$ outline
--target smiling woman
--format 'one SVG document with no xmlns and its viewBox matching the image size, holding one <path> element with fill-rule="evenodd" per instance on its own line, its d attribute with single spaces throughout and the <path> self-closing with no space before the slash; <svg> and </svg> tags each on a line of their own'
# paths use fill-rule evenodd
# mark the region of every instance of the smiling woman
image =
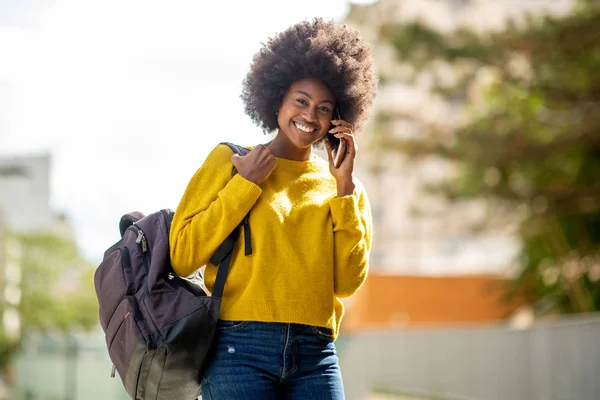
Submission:
<svg viewBox="0 0 600 400">
<path fill-rule="evenodd" d="M 293 83 L 307 77 L 318 78 L 327 86 L 335 98 L 336 106 L 345 120 L 353 124 L 355 130 L 359 130 L 368 116 L 376 91 L 376 80 L 373 72 L 370 48 L 359 36 L 357 31 L 338 24 L 328 23 L 316 18 L 312 23 L 306 22 L 296 25 L 273 38 L 256 54 L 250 71 L 244 81 L 242 96 L 247 114 L 267 133 L 278 129 L 278 122 L 274 112 L 279 108 L 283 96 Z"/>
<path fill-rule="evenodd" d="M 279 108 L 276 112 L 279 129 L 279 133 L 271 143 L 269 147 L 271 152 L 284 158 L 302 160 L 306 160 L 310 154 L 312 144 L 322 139 L 330 128 L 335 99 L 334 95 L 323 82 L 315 78 L 304 78 L 293 83 L 283 99 Z"/>
<path fill-rule="evenodd" d="M 367 275 L 372 232 L 370 205 L 365 191 L 353 174 L 356 155 L 355 130 L 363 125 L 375 95 L 376 81 L 372 68 L 370 48 L 353 29 L 316 19 L 294 25 L 270 40 L 257 54 L 243 84 L 242 96 L 247 114 L 266 132 L 277 131 L 273 141 L 257 145 L 245 156 L 237 156 L 225 145 L 217 145 L 191 180 L 175 214 L 170 234 L 172 266 L 179 275 L 187 276 L 206 263 L 205 284 L 211 291 L 219 268 L 209 262 L 218 245 L 243 222 L 245 245 L 235 247 L 222 301 L 219 326 L 213 354 L 202 381 L 203 399 L 343 399 L 344 395 L 335 344 L 344 310 L 341 298 L 351 296 L 363 285 Z M 326 139 L 328 162 L 312 153 L 312 147 Z M 341 163 L 335 165 L 333 145 L 340 142 Z"/>
</svg>

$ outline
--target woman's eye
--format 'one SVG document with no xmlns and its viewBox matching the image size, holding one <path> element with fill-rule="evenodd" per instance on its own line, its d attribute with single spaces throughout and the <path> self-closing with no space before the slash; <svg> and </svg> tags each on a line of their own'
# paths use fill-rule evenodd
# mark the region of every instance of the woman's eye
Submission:
<svg viewBox="0 0 600 400">
<path fill-rule="evenodd" d="M 329 108 L 325 107 L 321 107 L 320 110 L 320 111 L 328 113 L 330 111 Z"/>
<path fill-rule="evenodd" d="M 306 100 L 300 98 L 296 100 L 298 101 L 296 102 L 302 103 L 300 104 L 306 105 L 308 104 Z"/>
</svg>

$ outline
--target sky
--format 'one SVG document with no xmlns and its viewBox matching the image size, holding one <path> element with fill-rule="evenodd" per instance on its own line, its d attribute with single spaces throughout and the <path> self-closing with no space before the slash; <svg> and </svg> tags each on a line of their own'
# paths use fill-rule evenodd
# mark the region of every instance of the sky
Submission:
<svg viewBox="0 0 600 400">
<path fill-rule="evenodd" d="M 104 250 L 118 239 L 118 220 L 125 213 L 136 210 L 148 213 L 164 208 L 175 209 L 189 180 L 212 148 L 222 140 L 243 144 L 255 144 L 269 139 L 246 117 L 240 98 L 241 83 L 248 70 L 253 55 L 269 37 L 306 18 L 320 17 L 342 21 L 349 7 L 346 0 L 263 1 L 95 0 L 0 0 L 0 154 L 52 154 L 51 207 L 58 213 L 65 213 L 73 225 L 75 236 L 85 256 L 93 262 L 100 261 Z"/>
</svg>

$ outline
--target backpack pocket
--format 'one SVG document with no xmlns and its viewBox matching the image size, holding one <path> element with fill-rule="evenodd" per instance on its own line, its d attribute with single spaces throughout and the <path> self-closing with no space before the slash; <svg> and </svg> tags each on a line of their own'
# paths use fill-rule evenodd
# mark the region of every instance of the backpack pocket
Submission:
<svg viewBox="0 0 600 400">
<path fill-rule="evenodd" d="M 137 382 L 137 378 L 144 351 L 136 356 L 134 353 L 140 353 L 140 346 L 143 350 L 147 349 L 146 342 L 135 318 L 135 312 L 132 307 L 130 298 L 127 297 L 120 302 L 107 326 L 106 333 L 106 341 L 110 357 L 114 365 L 125 385 L 127 388 L 129 377 L 134 377 Z M 129 371 L 134 368 L 137 371 Z M 136 362 L 136 358 L 141 358 L 137 361 Z"/>
<path fill-rule="evenodd" d="M 117 248 L 106 254 L 95 274 L 94 279 L 95 287 L 99 303 L 100 322 L 106 333 L 110 321 L 118 308 L 127 294 L 131 294 L 128 285 L 128 280 L 125 274 L 130 274 L 131 268 L 129 258 L 129 254 L 126 248 Z"/>
</svg>

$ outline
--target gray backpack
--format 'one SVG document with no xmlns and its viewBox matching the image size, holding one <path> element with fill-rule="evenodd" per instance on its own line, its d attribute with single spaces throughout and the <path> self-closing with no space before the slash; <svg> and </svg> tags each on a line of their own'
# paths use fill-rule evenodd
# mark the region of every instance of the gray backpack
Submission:
<svg viewBox="0 0 600 400">
<path fill-rule="evenodd" d="M 124 215 L 119 225 L 122 238 L 106 251 L 102 261 L 95 273 L 94 282 L 100 310 L 100 323 L 105 333 L 109 355 L 113 363 L 112 377 L 118 372 L 129 396 L 137 400 L 196 399 L 200 393 L 200 384 L 213 342 L 220 309 L 222 295 L 234 246 L 239 236 L 240 227 L 236 228 L 214 254 L 210 261 L 219 267 L 213 291 L 211 296 L 191 280 L 176 275 L 170 264 L 169 233 L 174 211 L 166 209 L 145 216 L 141 213 L 135 212 Z M 244 226 L 246 241 L 246 254 L 252 253 L 247 215 L 240 226 Z M 232 144 L 226 143 L 236 154 L 245 155 L 249 150 Z"/>
</svg>

